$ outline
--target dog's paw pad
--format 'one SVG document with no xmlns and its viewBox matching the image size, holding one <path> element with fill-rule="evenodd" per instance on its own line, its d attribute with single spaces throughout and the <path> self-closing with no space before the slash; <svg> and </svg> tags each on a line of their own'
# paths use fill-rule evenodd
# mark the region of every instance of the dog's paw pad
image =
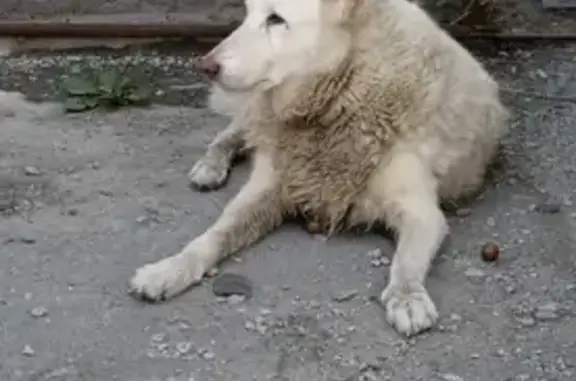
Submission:
<svg viewBox="0 0 576 381">
<path fill-rule="evenodd" d="M 386 313 L 387 321 L 400 333 L 406 336 L 412 336 L 420 333 L 434 326 L 438 318 L 438 313 L 434 304 L 425 289 L 407 291 L 401 290 L 393 286 L 389 286 L 382 292 L 381 301 L 386 309 Z"/>
<path fill-rule="evenodd" d="M 130 294 L 136 298 L 144 301 L 153 302 L 159 302 L 170 298 L 181 292 L 193 284 L 199 282 L 203 275 L 203 271 L 195 271 L 195 269 L 183 267 L 177 257 L 170 257 L 157 262 L 145 265 L 138 269 L 130 282 Z"/>
<path fill-rule="evenodd" d="M 224 161 L 220 162 L 214 160 L 210 160 L 206 158 L 202 158 L 193 166 L 188 175 L 190 182 L 190 186 L 195 189 L 202 191 L 212 190 L 221 187 L 226 182 L 229 171 L 229 166 Z"/>
</svg>

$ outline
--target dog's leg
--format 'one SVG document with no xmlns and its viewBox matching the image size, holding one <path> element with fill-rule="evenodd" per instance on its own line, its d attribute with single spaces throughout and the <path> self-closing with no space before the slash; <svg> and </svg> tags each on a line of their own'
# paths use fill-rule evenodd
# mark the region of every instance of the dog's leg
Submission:
<svg viewBox="0 0 576 381">
<path fill-rule="evenodd" d="M 181 292 L 190 286 L 199 283 L 205 274 L 222 260 L 254 242 L 280 225 L 282 221 L 283 213 L 276 188 L 275 174 L 269 158 L 259 155 L 254 156 L 254 166 L 249 180 L 236 196 L 225 208 L 222 214 L 216 222 L 200 236 L 193 240 L 179 253 L 154 263 L 148 264 L 138 269 L 131 281 L 132 294 L 144 300 L 155 301 L 167 299 Z"/>
<path fill-rule="evenodd" d="M 385 307 L 388 322 L 400 333 L 409 336 L 417 334 L 433 326 L 438 318 L 437 310 L 425 287 L 425 281 L 431 262 L 448 232 L 448 225 L 437 201 L 436 181 L 433 175 L 416 155 L 403 153 L 393 157 L 391 162 L 379 169 L 370 186 L 370 197 L 382 206 L 382 213 L 385 220 L 398 234 L 397 246 L 391 267 L 388 285 L 381 294 L 381 301 Z"/>
<path fill-rule="evenodd" d="M 241 125 L 238 121 L 233 120 L 230 124 L 215 137 L 208 147 L 204 156 L 197 161 L 190 171 L 188 175 L 191 187 L 200 191 L 214 190 L 222 186 L 227 180 L 233 159 L 245 146 L 244 131 Z"/>
</svg>

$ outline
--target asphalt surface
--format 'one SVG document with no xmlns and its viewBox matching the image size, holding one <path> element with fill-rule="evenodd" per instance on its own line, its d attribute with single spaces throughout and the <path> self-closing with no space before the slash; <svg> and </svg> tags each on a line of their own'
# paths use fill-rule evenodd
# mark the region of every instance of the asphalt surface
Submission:
<svg viewBox="0 0 576 381">
<path fill-rule="evenodd" d="M 172 254 L 215 221 L 224 206 L 246 179 L 247 163 L 237 165 L 226 188 L 205 194 L 188 189 L 187 171 L 226 121 L 203 108 L 205 87 L 187 66 L 194 58 L 177 53 L 139 53 L 142 65 L 158 69 L 150 71 L 158 80 L 157 104 L 150 108 L 66 115 L 59 104 L 49 102 L 53 82 L 61 69 L 83 60 L 97 66 L 112 65 L 115 58 L 74 53 L 55 57 L 23 56 L 0 58 L 1 88 L 19 91 L 43 103 L 31 103 L 4 93 L 0 96 L 0 366 L 1 381 L 249 381 L 253 380 L 336 381 L 384 380 L 403 381 L 572 381 L 576 379 L 576 207 L 573 203 L 576 181 L 576 44 L 491 51 L 488 66 L 503 83 L 505 99 L 515 114 L 503 146 L 502 164 L 495 179 L 479 200 L 450 217 L 451 238 L 435 263 L 427 284 L 442 316 L 437 328 L 407 341 L 386 324 L 381 307 L 373 301 L 386 283 L 393 244 L 378 234 L 348 234 L 325 240 L 294 226 L 286 226 L 221 267 L 219 272 L 245 275 L 252 284 L 252 297 L 216 297 L 212 290 L 213 279 L 169 302 L 153 306 L 139 302 L 127 295 L 127 281 L 140 265 Z M 501 247 L 500 260 L 489 264 L 481 260 L 481 246 L 492 240 Z"/>
</svg>

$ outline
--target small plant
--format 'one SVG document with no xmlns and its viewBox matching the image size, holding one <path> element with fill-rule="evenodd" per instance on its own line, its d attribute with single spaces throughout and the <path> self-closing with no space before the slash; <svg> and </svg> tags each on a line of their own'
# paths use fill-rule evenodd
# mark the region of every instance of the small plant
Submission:
<svg viewBox="0 0 576 381">
<path fill-rule="evenodd" d="M 148 80 L 142 76 L 137 76 L 135 71 L 129 72 L 125 67 L 122 71 L 116 68 L 99 72 L 83 72 L 79 67 L 75 67 L 69 76 L 62 80 L 61 84 L 64 100 L 64 107 L 67 112 L 81 112 L 91 110 L 96 108 L 115 109 L 129 105 L 143 105 L 148 103 L 152 94 L 152 89 L 147 85 Z"/>
</svg>

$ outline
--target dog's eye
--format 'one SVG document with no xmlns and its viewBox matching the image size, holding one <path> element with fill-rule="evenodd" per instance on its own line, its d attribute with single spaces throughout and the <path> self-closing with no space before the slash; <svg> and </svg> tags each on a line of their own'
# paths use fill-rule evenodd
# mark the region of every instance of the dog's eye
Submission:
<svg viewBox="0 0 576 381">
<path fill-rule="evenodd" d="M 273 13 L 269 15 L 266 20 L 266 25 L 268 26 L 272 26 L 276 25 L 285 24 L 285 20 L 282 17 L 275 13 Z"/>
</svg>

